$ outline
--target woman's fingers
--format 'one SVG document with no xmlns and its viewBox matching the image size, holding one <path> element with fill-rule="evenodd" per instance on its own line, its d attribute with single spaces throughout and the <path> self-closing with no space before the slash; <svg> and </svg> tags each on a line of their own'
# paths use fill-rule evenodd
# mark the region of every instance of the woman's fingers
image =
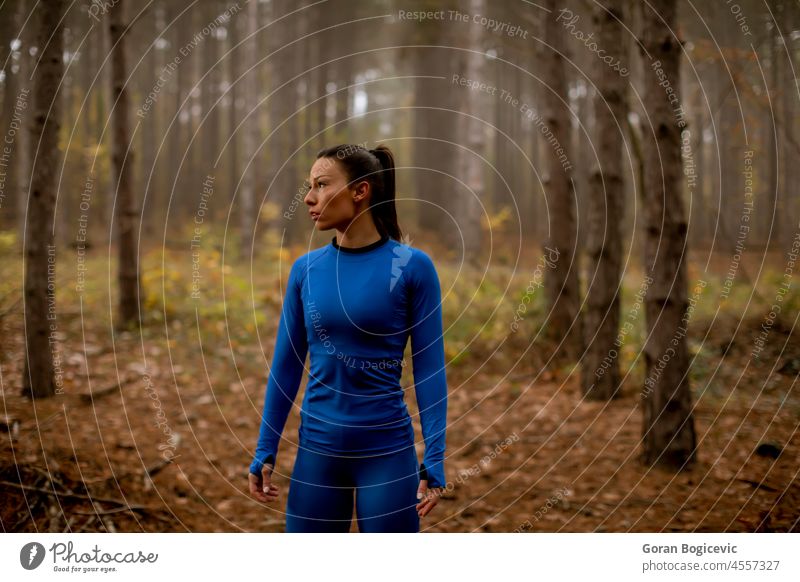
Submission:
<svg viewBox="0 0 800 582">
<path fill-rule="evenodd" d="M 271 502 L 276 500 L 280 492 L 280 490 L 276 485 L 272 484 L 269 488 L 266 493 L 266 501 Z"/>
<path fill-rule="evenodd" d="M 427 498 L 421 503 L 417 506 L 418 510 L 419 517 L 425 517 L 433 508 L 436 504 L 438 500 L 434 498 Z"/>
<path fill-rule="evenodd" d="M 250 473 L 248 477 L 250 493 L 256 499 L 260 501 L 270 503 L 277 499 L 280 492 L 280 488 L 271 482 L 272 465 L 264 465 L 261 474 L 257 475 Z"/>
<path fill-rule="evenodd" d="M 420 491 L 423 495 L 422 499 L 416 506 L 416 508 L 420 517 L 425 517 L 433 508 L 438 502 L 440 495 L 439 489 L 428 489 L 422 490 L 422 487 Z"/>
<path fill-rule="evenodd" d="M 270 464 L 265 464 L 262 469 L 262 490 L 266 502 L 272 502 L 277 499 L 279 492 L 279 488 L 270 481 L 274 466 Z"/>
<path fill-rule="evenodd" d="M 263 492 L 263 488 L 260 477 L 251 473 L 248 476 L 250 494 L 256 499 L 263 502 L 267 502 L 268 500 L 267 495 Z"/>
<path fill-rule="evenodd" d="M 417 499 L 422 499 L 425 497 L 427 489 L 427 480 L 421 480 L 419 483 L 417 495 Z"/>
</svg>

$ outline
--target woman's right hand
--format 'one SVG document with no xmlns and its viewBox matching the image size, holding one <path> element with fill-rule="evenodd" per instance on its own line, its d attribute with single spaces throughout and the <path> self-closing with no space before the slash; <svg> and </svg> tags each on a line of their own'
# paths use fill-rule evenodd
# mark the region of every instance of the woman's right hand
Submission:
<svg viewBox="0 0 800 582">
<path fill-rule="evenodd" d="M 271 476 L 273 469 L 273 465 L 269 464 L 264 464 L 260 475 L 256 475 L 252 473 L 248 474 L 250 494 L 256 499 L 263 502 L 272 502 L 276 500 L 280 491 L 278 487 L 271 482 Z"/>
</svg>

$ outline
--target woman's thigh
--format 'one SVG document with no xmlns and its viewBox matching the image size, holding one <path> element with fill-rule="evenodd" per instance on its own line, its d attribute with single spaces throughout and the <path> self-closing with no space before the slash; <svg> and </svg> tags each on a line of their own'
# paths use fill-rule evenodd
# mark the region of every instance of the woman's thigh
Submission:
<svg viewBox="0 0 800 582">
<path fill-rule="evenodd" d="M 417 501 L 416 494 L 419 484 L 419 466 L 415 449 L 411 446 L 391 454 L 353 459 L 353 471 L 356 488 L 356 509 L 359 531 L 364 533 L 377 532 L 419 532 L 419 518 L 416 508 Z"/>
<path fill-rule="evenodd" d="M 353 482 L 347 465 L 350 459 L 327 455 L 301 447 L 298 451 L 290 483 L 287 503 L 286 532 L 349 532 L 353 514 Z"/>
</svg>

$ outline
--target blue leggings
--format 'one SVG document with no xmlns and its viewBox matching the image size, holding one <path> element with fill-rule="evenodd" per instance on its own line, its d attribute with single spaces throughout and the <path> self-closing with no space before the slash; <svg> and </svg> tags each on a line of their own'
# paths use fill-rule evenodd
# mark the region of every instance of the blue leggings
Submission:
<svg viewBox="0 0 800 582">
<path fill-rule="evenodd" d="M 389 454 L 361 458 L 343 457 L 316 452 L 303 447 L 299 448 L 290 482 L 287 504 L 286 532 L 349 532 L 351 527 L 354 494 L 359 532 L 419 532 L 419 517 L 415 506 L 418 502 L 416 495 L 419 484 L 419 466 L 415 448 L 411 446 Z"/>
</svg>

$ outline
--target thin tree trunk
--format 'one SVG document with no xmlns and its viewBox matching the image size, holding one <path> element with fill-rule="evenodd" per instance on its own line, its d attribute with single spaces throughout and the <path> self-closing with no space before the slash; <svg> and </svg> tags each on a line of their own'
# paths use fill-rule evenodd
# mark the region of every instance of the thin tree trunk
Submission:
<svg viewBox="0 0 800 582">
<path fill-rule="evenodd" d="M 229 99 L 228 118 L 228 132 L 230 136 L 228 146 L 228 176 L 229 184 L 228 188 L 231 198 L 230 202 L 232 205 L 239 178 L 239 154 L 238 149 L 239 133 L 237 129 L 239 122 L 239 109 L 237 102 L 239 91 L 238 78 L 240 74 L 239 63 L 241 48 L 236 48 L 240 41 L 239 26 L 240 18 L 232 18 L 229 22 L 227 27 L 228 39 L 228 52 L 225 60 L 228 62 L 229 86 L 228 95 Z"/>
<path fill-rule="evenodd" d="M 25 159 L 23 148 L 25 144 L 22 139 L 27 125 L 25 121 L 29 116 L 31 98 L 29 89 L 20 82 L 22 78 L 22 61 L 16 74 L 12 70 L 14 52 L 11 48 L 10 40 L 21 34 L 20 30 L 25 3 L 19 0 L 8 5 L 3 12 L 3 17 L 1 22 L 0 39 L 3 39 L 0 55 L 0 64 L 5 72 L 3 103 L 0 113 L 0 130 L 4 139 L 2 156 L 0 156 L 0 175 L 4 180 L 0 185 L 0 229 L 14 229 L 20 222 L 20 200 L 24 200 L 20 187 L 23 182 L 27 166 L 22 165 L 21 161 Z"/>
<path fill-rule="evenodd" d="M 248 120 L 242 128 L 243 132 L 243 147 L 248 160 L 254 155 L 257 146 L 259 129 L 258 114 L 256 110 L 257 98 L 257 76 L 258 72 L 255 66 L 257 59 L 257 40 L 255 35 L 258 21 L 258 2 L 249 2 L 246 20 L 247 24 L 245 46 L 245 55 L 246 69 L 243 86 L 245 102 L 245 115 Z M 242 183 L 240 190 L 239 212 L 241 235 L 241 250 L 247 258 L 255 251 L 253 244 L 253 231 L 255 226 L 254 209 L 254 198 L 257 158 L 243 170 Z"/>
<path fill-rule="evenodd" d="M 780 196 L 778 191 L 779 183 L 779 155 L 778 142 L 779 138 L 775 108 L 775 99 L 780 89 L 780 67 L 779 62 L 780 31 L 775 29 L 774 23 L 770 20 L 768 24 L 770 31 L 770 37 L 768 41 L 769 59 L 769 65 L 771 77 L 771 86 L 767 90 L 768 106 L 764 109 L 767 132 L 765 137 L 767 145 L 768 178 L 766 199 L 768 206 L 764 207 L 765 231 L 764 241 L 770 240 L 769 246 L 780 246 L 780 241 L 771 237 L 778 232 L 770 230 L 781 219 L 778 213 Z"/>
<path fill-rule="evenodd" d="M 479 91 L 463 91 L 456 94 L 461 95 L 462 105 L 462 116 L 458 123 L 464 137 L 459 141 L 467 147 L 459 152 L 460 176 L 465 181 L 467 188 L 460 187 L 457 191 L 463 193 L 454 205 L 458 226 L 463 236 L 464 253 L 466 260 L 476 265 L 480 263 L 482 244 L 482 234 L 480 218 L 484 189 L 484 180 L 482 172 L 484 152 L 483 125 L 480 120 L 481 100 Z M 482 68 L 483 58 L 481 43 L 481 29 L 471 25 L 468 30 L 468 47 L 471 51 L 462 55 L 466 65 L 465 76 L 470 79 L 479 79 L 483 76 Z M 485 9 L 483 0 L 471 0 L 470 7 L 473 14 L 483 14 Z"/>
<path fill-rule="evenodd" d="M 148 240 L 156 235 L 156 228 L 158 224 L 157 216 L 162 216 L 157 213 L 158 194 L 161 189 L 159 179 L 159 164 L 156 155 L 162 136 L 160 131 L 159 114 L 157 104 L 153 105 L 142 123 L 142 139 L 143 151 L 140 181 L 144 195 L 142 212 L 143 226 L 143 231 Z M 146 59 L 147 67 L 142 76 L 144 85 L 149 88 L 145 91 L 150 91 L 149 87 L 153 86 L 161 70 L 161 52 L 155 45 L 150 47 Z M 156 30 L 163 30 L 162 9 L 160 6 L 149 15 Z"/>
<path fill-rule="evenodd" d="M 140 311 L 139 266 L 136 244 L 136 229 L 137 207 L 134 195 L 132 171 L 134 167 L 134 157 L 131 139 L 128 92 L 126 85 L 127 74 L 125 0 L 119 0 L 110 10 L 109 19 L 109 32 L 112 45 L 111 66 L 113 108 L 112 115 L 112 163 L 116 194 L 116 213 L 115 222 L 118 232 L 119 329 L 127 329 L 139 325 Z"/>
<path fill-rule="evenodd" d="M 328 72 L 331 65 L 320 66 L 316 71 L 316 93 L 312 99 L 319 99 L 313 109 L 316 115 L 316 124 L 315 133 L 319 133 L 315 142 L 316 146 L 314 153 L 325 146 L 325 141 L 327 133 L 327 88 Z M 316 57 L 315 64 L 320 65 L 330 59 L 327 49 L 327 42 L 330 38 L 330 32 L 318 32 L 313 36 Z M 329 25 L 325 16 L 325 11 L 315 9 L 315 30 L 320 31 Z"/>
<path fill-rule="evenodd" d="M 643 462 L 677 470 L 687 466 L 695 459 L 696 441 L 688 376 L 688 356 L 683 318 L 688 307 L 686 268 L 685 264 L 687 227 L 682 196 L 682 166 L 680 133 L 684 120 L 679 109 L 680 63 L 681 48 L 679 40 L 674 37 L 676 26 L 676 0 L 653 0 L 650 7 L 642 6 L 643 14 L 642 47 L 646 66 L 644 100 L 645 111 L 652 120 L 656 139 L 645 139 L 645 271 L 652 279 L 646 294 L 645 307 L 648 338 L 644 346 L 646 377 L 642 398 L 643 418 Z M 665 81 L 678 99 L 674 108 L 664 85 Z"/>
<path fill-rule="evenodd" d="M 546 271 L 545 287 L 550 309 L 547 331 L 548 338 L 557 345 L 553 357 L 557 360 L 576 361 L 583 348 L 580 312 L 580 292 L 578 274 L 578 265 L 575 249 L 577 235 L 575 212 L 574 168 L 575 158 L 571 140 L 570 116 L 564 56 L 566 52 L 563 27 L 549 20 L 545 26 L 544 64 L 549 85 L 545 92 L 546 122 L 548 133 L 545 146 L 545 155 L 548 171 L 548 195 L 552 212 L 546 246 L 550 247 L 558 257 L 553 268 Z M 558 6 L 556 0 L 548 0 L 544 5 L 550 10 L 548 20 L 556 18 Z"/>
<path fill-rule="evenodd" d="M 291 130 L 290 123 L 286 120 L 291 114 L 292 100 L 290 96 L 294 85 L 284 85 L 291 75 L 290 64 L 293 51 L 286 49 L 280 50 L 287 41 L 291 40 L 290 25 L 296 15 L 282 20 L 271 37 L 270 53 L 279 51 L 270 61 L 270 77 L 272 90 L 277 90 L 268 100 L 270 135 L 268 145 L 270 151 L 267 201 L 276 205 L 280 210 L 279 215 L 269 224 L 267 228 L 292 230 L 294 221 L 287 222 L 283 217 L 283 213 L 294 193 L 290 190 L 288 169 L 284 163 L 287 159 L 289 143 L 288 134 Z M 271 19 L 274 21 L 291 11 L 291 7 L 286 0 L 274 0 L 271 4 Z"/>
<path fill-rule="evenodd" d="M 796 73 L 792 61 L 792 51 L 794 24 L 794 15 L 797 9 L 797 0 L 790 2 L 780 2 L 781 11 L 778 22 L 783 48 L 778 58 L 781 63 L 780 105 L 784 122 L 782 129 L 784 134 L 781 142 L 782 174 L 781 179 L 782 183 L 781 192 L 782 197 L 778 219 L 782 222 L 780 229 L 783 234 L 782 249 L 790 244 L 792 239 L 796 232 L 798 217 L 794 207 L 797 196 L 797 184 L 795 177 L 797 158 L 790 145 L 794 142 L 794 125 L 796 121 L 794 114 L 794 102 L 797 98 Z"/>
<path fill-rule="evenodd" d="M 202 73 L 207 75 L 201 85 L 201 95 L 203 115 L 205 119 L 202 130 L 203 140 L 202 146 L 204 151 L 202 163 L 208 167 L 212 166 L 218 155 L 219 123 L 219 106 L 215 105 L 218 95 L 220 68 L 216 63 L 218 59 L 218 47 L 219 41 L 213 32 L 204 39 L 202 54 Z M 214 22 L 220 12 L 217 0 L 213 0 L 204 4 L 204 19 L 206 23 Z"/>
<path fill-rule="evenodd" d="M 708 239 L 708 211 L 707 198 L 705 186 L 705 151 L 703 134 L 704 128 L 704 104 L 699 89 L 696 93 L 696 105 L 694 109 L 694 121 L 693 125 L 694 149 L 696 172 L 696 183 L 692 200 L 690 235 L 690 243 L 694 247 L 706 246 Z"/>
<path fill-rule="evenodd" d="M 586 296 L 585 339 L 587 350 L 582 360 L 582 391 L 588 399 L 607 400 L 619 395 L 620 380 L 618 358 L 620 347 L 616 342 L 619 328 L 620 310 L 619 300 L 622 271 L 622 247 L 621 218 L 623 211 L 624 185 L 622 176 L 623 160 L 622 146 L 628 110 L 626 99 L 627 79 L 614 71 L 598 67 L 597 90 L 594 104 L 596 124 L 597 153 L 600 166 L 593 169 L 588 200 L 589 211 L 589 234 L 587 238 L 588 272 L 591 279 L 587 285 Z M 624 52 L 627 45 L 618 41 L 624 34 L 624 0 L 608 0 L 605 7 L 595 7 L 594 14 L 595 29 L 599 31 L 598 45 L 604 47 L 608 56 L 629 70 L 628 59 Z"/>
<path fill-rule="evenodd" d="M 451 79 L 457 71 L 453 64 L 460 52 L 446 48 L 456 43 L 453 37 L 461 27 L 445 26 L 433 20 L 427 20 L 414 27 L 404 28 L 400 42 L 410 47 L 402 52 L 406 58 L 402 59 L 408 66 L 405 74 L 413 76 L 413 136 L 411 158 L 415 196 L 420 202 L 414 206 L 417 225 L 421 230 L 440 233 L 444 242 L 459 254 L 462 244 L 458 231 L 447 213 L 452 211 L 447 192 L 453 192 L 460 187 L 451 176 L 457 173 L 458 114 L 448 110 L 456 109 L 458 92 L 466 91 L 465 87 L 452 86 Z M 457 9 L 456 4 L 450 0 L 437 3 L 437 9 Z"/>
<path fill-rule="evenodd" d="M 24 298 L 26 353 L 22 395 L 33 398 L 50 397 L 56 393 L 56 381 L 50 333 L 55 329 L 55 272 L 54 217 L 59 155 L 58 140 L 61 118 L 61 106 L 58 88 L 64 73 L 63 50 L 64 45 L 63 28 L 64 0 L 43 0 L 38 41 L 41 58 L 35 71 L 35 84 L 32 121 L 31 158 L 35 163 L 29 200 L 28 221 L 25 231 L 25 281 Z"/>
</svg>

